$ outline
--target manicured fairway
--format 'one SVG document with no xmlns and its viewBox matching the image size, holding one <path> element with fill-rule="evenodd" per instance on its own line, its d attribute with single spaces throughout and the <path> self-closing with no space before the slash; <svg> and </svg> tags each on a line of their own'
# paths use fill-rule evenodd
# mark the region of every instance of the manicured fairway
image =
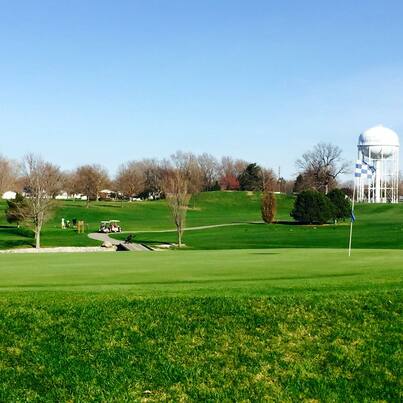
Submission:
<svg viewBox="0 0 403 403">
<path fill-rule="evenodd" d="M 347 248 L 349 237 L 349 223 L 343 223 L 336 225 L 317 226 L 313 225 L 266 224 L 261 223 L 257 224 L 250 224 L 185 231 L 184 240 L 187 247 L 193 249 L 233 249 L 266 248 Z M 355 248 L 373 248 L 388 249 L 392 248 L 403 249 L 403 223 L 382 223 L 374 221 L 375 222 L 357 223 L 354 227 L 353 244 Z M 177 242 L 176 232 L 149 232 L 136 234 L 136 241 L 151 245 Z M 119 234 L 112 237 L 125 240 L 128 234 Z"/>
<path fill-rule="evenodd" d="M 226 227 L 210 228 L 194 231 L 185 231 L 184 240 L 188 248 L 197 249 L 240 249 L 263 248 L 347 248 L 349 236 L 349 221 L 341 222 L 336 225 L 330 224 L 321 226 L 311 225 L 295 225 L 288 216 L 288 221 L 269 225 L 261 223 L 245 223 L 241 225 Z M 356 220 L 354 227 L 353 245 L 357 248 L 396 249 L 403 249 L 403 204 L 391 205 L 356 205 Z M 176 234 L 172 232 L 141 232 L 136 234 L 136 241 L 151 244 L 156 244 L 176 242 Z M 113 237 L 123 239 L 128 235 L 122 234 Z"/>
<path fill-rule="evenodd" d="M 0 401 L 167 401 L 207 400 L 212 401 L 398 401 L 402 399 L 401 371 L 403 250 L 356 250 L 350 260 L 344 250 L 318 249 L 274 249 L 269 250 L 204 251 L 175 251 L 148 253 L 0 255 Z"/>
<path fill-rule="evenodd" d="M 326 250 L 280 249 L 278 250 L 174 251 L 157 252 L 78 254 L 0 255 L 0 291 L 16 290 L 87 291 L 93 292 L 106 291 L 129 291 L 137 295 L 261 295 L 269 295 L 293 292 L 345 290 L 362 290 L 374 288 L 396 288 L 402 281 L 403 265 L 403 251 L 389 250 L 356 250 L 349 259 L 345 250 Z"/>
</svg>

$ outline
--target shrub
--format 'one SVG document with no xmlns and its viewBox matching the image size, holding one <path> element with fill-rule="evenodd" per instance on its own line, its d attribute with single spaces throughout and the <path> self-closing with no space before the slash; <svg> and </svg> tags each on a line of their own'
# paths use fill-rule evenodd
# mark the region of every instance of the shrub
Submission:
<svg viewBox="0 0 403 403">
<path fill-rule="evenodd" d="M 328 193 L 327 196 L 332 203 L 334 208 L 333 209 L 333 217 L 335 220 L 340 219 L 344 219 L 350 217 L 351 211 L 351 205 L 349 200 L 346 194 L 343 190 L 338 189 L 334 189 Z"/>
<path fill-rule="evenodd" d="M 331 220 L 334 215 L 334 207 L 328 197 L 317 191 L 308 190 L 299 193 L 295 201 L 294 209 L 290 214 L 296 221 L 307 224 L 323 224 Z"/>
<path fill-rule="evenodd" d="M 267 191 L 263 193 L 261 208 L 262 218 L 264 222 L 268 223 L 272 223 L 275 217 L 276 211 L 276 200 L 275 195 L 271 192 L 267 192 Z"/>
<path fill-rule="evenodd" d="M 5 211 L 6 219 L 8 223 L 13 224 L 15 223 L 18 226 L 23 223 L 26 216 L 27 208 L 27 202 L 23 195 L 17 193 L 14 200 L 7 200 L 7 207 Z"/>
</svg>

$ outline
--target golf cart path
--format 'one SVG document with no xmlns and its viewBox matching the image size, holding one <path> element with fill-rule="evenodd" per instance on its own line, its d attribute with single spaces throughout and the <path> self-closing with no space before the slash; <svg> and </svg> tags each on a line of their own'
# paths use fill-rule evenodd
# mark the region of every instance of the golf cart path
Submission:
<svg viewBox="0 0 403 403">
<path fill-rule="evenodd" d="M 207 229 L 222 227 L 235 226 L 245 225 L 256 224 L 261 224 L 264 222 L 262 221 L 251 221 L 249 222 L 237 222 L 233 223 L 217 224 L 201 226 L 190 227 L 184 228 L 184 231 L 200 230 Z M 120 233 L 159 233 L 172 232 L 176 232 L 176 229 L 166 229 L 164 230 L 149 230 L 127 231 L 123 231 Z"/>
<path fill-rule="evenodd" d="M 109 234 L 103 233 L 91 233 L 87 235 L 89 238 L 102 242 L 108 242 L 111 244 L 116 246 L 121 244 L 124 243 L 120 240 L 115 239 L 110 237 Z M 136 251 L 149 251 L 149 249 L 140 244 L 133 243 L 132 246 Z"/>
<path fill-rule="evenodd" d="M 263 221 L 251 221 L 249 222 L 240 222 L 220 224 L 190 227 L 184 229 L 185 231 L 200 230 L 215 228 L 224 227 L 245 225 L 256 224 L 261 224 Z M 122 244 L 122 240 L 119 240 L 111 237 L 106 233 L 89 233 L 88 236 L 90 238 L 102 242 L 108 242 L 115 246 Z M 155 233 L 176 232 L 176 229 L 167 229 L 163 230 L 150 230 L 128 231 L 123 231 L 120 233 Z M 140 244 L 134 243 L 132 245 L 139 251 L 147 251 L 150 250 Z"/>
</svg>

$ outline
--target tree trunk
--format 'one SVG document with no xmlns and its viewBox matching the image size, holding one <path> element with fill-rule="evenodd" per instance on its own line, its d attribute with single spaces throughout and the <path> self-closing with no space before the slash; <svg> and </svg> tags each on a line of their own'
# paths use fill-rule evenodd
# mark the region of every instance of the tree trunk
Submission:
<svg viewBox="0 0 403 403">
<path fill-rule="evenodd" d="M 87 194 L 86 204 L 86 208 L 89 208 L 89 197 Z"/>
<path fill-rule="evenodd" d="M 40 238 L 41 230 L 38 226 L 35 230 L 35 247 L 36 249 L 40 249 Z"/>
<path fill-rule="evenodd" d="M 181 248 L 182 246 L 182 231 L 180 227 L 177 227 L 178 241 L 178 247 Z"/>
</svg>

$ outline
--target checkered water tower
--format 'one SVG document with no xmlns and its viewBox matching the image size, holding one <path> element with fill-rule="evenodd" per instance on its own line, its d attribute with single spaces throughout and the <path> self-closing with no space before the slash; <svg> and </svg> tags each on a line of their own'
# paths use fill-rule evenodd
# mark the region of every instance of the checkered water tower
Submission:
<svg viewBox="0 0 403 403">
<path fill-rule="evenodd" d="M 358 146 L 358 161 L 361 161 L 365 167 L 371 171 L 370 175 L 363 175 L 357 178 L 357 202 L 380 203 L 397 203 L 399 200 L 398 187 L 399 189 L 399 138 L 396 132 L 381 125 L 365 130 L 359 137 Z"/>
</svg>

